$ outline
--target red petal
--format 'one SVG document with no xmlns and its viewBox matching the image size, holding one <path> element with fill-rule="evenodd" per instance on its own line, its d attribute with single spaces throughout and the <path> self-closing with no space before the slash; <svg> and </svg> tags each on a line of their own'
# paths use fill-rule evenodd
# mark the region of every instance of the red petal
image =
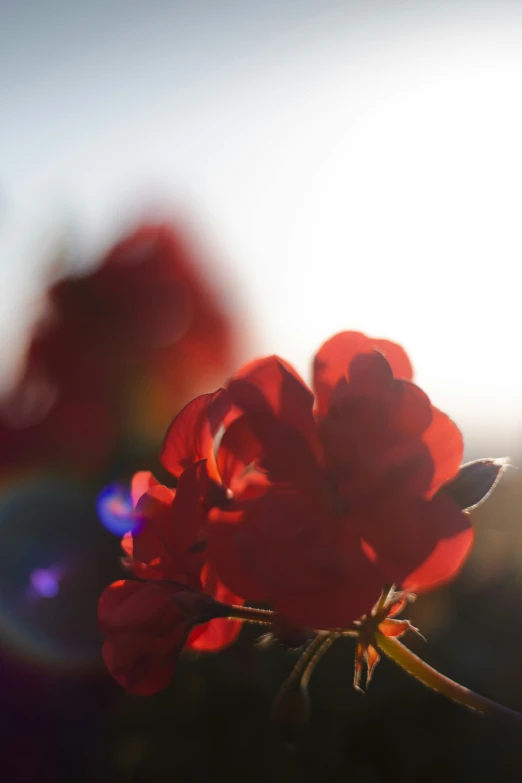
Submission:
<svg viewBox="0 0 522 783">
<path fill-rule="evenodd" d="M 131 483 L 131 498 L 134 509 L 136 507 L 138 502 L 145 493 L 154 486 L 158 485 L 159 483 L 150 471 L 139 471 L 133 475 Z"/>
<path fill-rule="evenodd" d="M 132 533 L 128 532 L 124 536 L 121 542 L 121 546 L 125 555 L 122 559 L 122 566 L 140 579 L 145 580 L 160 580 L 164 577 L 161 568 L 161 562 L 159 557 L 151 559 L 147 564 L 137 560 L 134 556 L 134 541 Z"/>
<path fill-rule="evenodd" d="M 394 620 L 390 618 L 387 618 L 379 624 L 379 629 L 383 635 L 391 637 L 400 637 L 409 630 L 415 630 L 408 620 Z"/>
<path fill-rule="evenodd" d="M 221 440 L 217 454 L 217 462 L 218 470 L 224 485 L 236 494 L 238 484 L 243 487 L 243 475 L 247 469 L 262 454 L 262 445 L 254 434 L 246 416 L 240 416 L 227 428 Z"/>
<path fill-rule="evenodd" d="M 306 439 L 294 427 L 278 420 L 269 414 L 255 412 L 237 418 L 224 433 L 217 455 L 218 468 L 224 484 L 242 499 L 257 497 L 263 494 L 271 483 L 292 481 L 307 487 L 318 480 L 318 465 Z"/>
<path fill-rule="evenodd" d="M 385 340 L 372 339 L 361 333 L 348 331 L 339 333 L 323 344 L 315 356 L 314 365 L 314 387 L 316 398 L 316 410 L 321 415 L 327 413 L 330 394 L 340 380 L 347 376 L 348 368 L 356 355 L 376 349 L 384 355 L 393 372 L 394 378 L 412 379 L 412 369 L 408 357 L 402 348 L 398 345 Z"/>
<path fill-rule="evenodd" d="M 428 448 L 433 462 L 434 470 L 430 488 L 427 494 L 430 497 L 438 491 L 442 485 L 451 480 L 457 474 L 463 458 L 463 440 L 461 432 L 450 418 L 436 408 L 432 408 L 432 422 L 422 436 L 422 440 Z"/>
<path fill-rule="evenodd" d="M 325 464 L 330 484 L 339 501 L 347 507 L 352 507 L 401 496 L 410 500 L 420 497 L 428 488 L 433 475 L 433 464 L 430 452 L 421 439 L 421 433 L 415 433 L 415 428 L 421 428 L 430 414 L 429 404 L 426 417 L 418 410 L 411 413 L 408 425 L 401 430 L 402 420 L 407 414 L 402 408 L 405 401 L 399 385 L 399 395 L 392 404 L 369 397 L 346 398 L 341 408 L 330 406 L 329 413 L 322 418 L 319 427 L 325 458 Z M 415 408 L 418 400 L 413 396 Z M 338 393 L 335 389 L 331 399 Z"/>
<path fill-rule="evenodd" d="M 228 388 L 232 403 L 249 416 L 272 418 L 297 430 L 310 445 L 314 453 L 318 453 L 318 444 L 315 423 L 313 415 L 313 395 L 292 366 L 275 356 L 271 356 L 253 362 L 244 367 L 229 383 Z"/>
<path fill-rule="evenodd" d="M 317 503 L 309 503 L 308 499 L 295 492 L 282 490 L 268 493 L 248 506 L 239 524 L 227 527 L 224 532 L 234 531 L 236 543 L 243 566 L 256 583 L 264 585 L 267 593 L 273 595 L 274 590 L 309 589 L 311 576 L 307 561 L 316 562 L 321 556 L 321 551 L 317 549 L 317 544 L 321 539 L 321 528 L 317 523 Z M 239 590 L 240 594 L 250 596 L 247 590 Z M 218 568 L 220 575 L 224 577 L 222 570 Z M 310 510 L 310 505 L 314 505 L 314 511 Z M 214 535 L 216 526 L 212 525 Z M 325 571 L 329 565 L 324 563 Z M 315 521 L 311 525 L 311 516 Z M 230 583 L 225 576 L 225 582 Z"/>
<path fill-rule="evenodd" d="M 190 636 L 187 645 L 188 648 L 198 651 L 214 652 L 222 649 L 230 645 L 235 641 L 239 634 L 241 629 L 241 622 L 227 619 L 215 619 L 200 626 L 196 630 L 200 632 Z"/>
<path fill-rule="evenodd" d="M 401 613 L 404 609 L 408 602 L 407 598 L 396 598 L 392 604 L 387 607 L 387 617 L 392 618 Z M 398 595 L 405 595 L 402 593 Z"/>
<path fill-rule="evenodd" d="M 228 586 L 252 600 L 268 600 L 285 619 L 301 627 L 341 627 L 370 610 L 381 592 L 383 580 L 363 552 L 357 534 L 345 529 L 341 518 L 330 516 L 316 497 L 278 489 L 269 492 L 240 511 L 224 513 L 216 510 L 212 512 L 209 530 L 209 556 L 221 577 Z"/>
<path fill-rule="evenodd" d="M 132 693 L 148 695 L 166 687 L 172 676 L 176 658 L 183 647 L 188 633 L 187 621 L 173 600 L 173 588 L 125 580 L 113 583 L 103 592 L 98 605 L 98 614 L 101 631 L 109 635 L 103 646 L 103 656 L 107 667 L 116 680 Z"/>
<path fill-rule="evenodd" d="M 172 599 L 172 592 L 159 585 L 127 580 L 122 580 L 113 583 L 102 593 L 98 605 L 98 618 L 101 630 L 106 634 L 127 631 L 147 631 L 154 634 L 159 634 L 167 632 L 184 620 L 183 616 Z"/>
<path fill-rule="evenodd" d="M 181 582 L 183 578 L 179 564 L 174 560 L 169 545 L 169 539 L 172 535 L 172 505 L 175 493 L 162 485 L 157 485 L 144 495 L 138 503 L 137 510 L 142 513 L 145 520 L 144 526 L 132 536 L 132 557 L 141 562 L 154 568 L 156 572 L 161 573 L 161 578 L 168 578 Z M 130 550 L 128 543 L 125 549 Z"/>
<path fill-rule="evenodd" d="M 387 340 L 382 339 L 372 340 L 373 346 L 385 356 L 392 369 L 395 378 L 411 381 L 413 377 L 413 369 L 409 358 L 402 346 Z"/>
<path fill-rule="evenodd" d="M 199 627 L 201 632 L 189 641 L 188 647 L 197 650 L 215 651 L 230 645 L 237 637 L 241 629 L 241 622 L 225 619 L 215 619 Z M 221 582 L 213 568 L 207 564 L 204 568 L 202 574 L 202 582 L 204 591 L 218 601 L 233 605 L 240 605 L 244 603 L 243 599 L 231 591 Z"/>
<path fill-rule="evenodd" d="M 469 552 L 473 539 L 473 531 L 468 516 L 460 511 L 451 499 L 440 495 L 428 502 L 423 501 L 395 507 L 385 504 L 380 509 L 366 510 L 364 521 L 359 522 L 365 538 L 375 553 L 376 563 L 386 575 L 386 581 L 415 591 L 434 587 L 449 580 L 456 574 Z"/>
<path fill-rule="evenodd" d="M 402 434 L 409 436 L 417 436 L 426 431 L 430 426 L 433 420 L 433 409 L 430 401 L 428 397 L 419 387 L 412 383 L 407 381 L 396 381 L 395 386 L 397 394 L 397 404 L 393 411 L 393 426 Z"/>
<path fill-rule="evenodd" d="M 380 657 L 379 653 L 376 648 L 371 645 L 366 646 L 365 655 L 367 667 L 366 685 L 368 686 L 372 678 L 375 667 L 379 661 Z"/>
<path fill-rule="evenodd" d="M 163 690 L 171 681 L 177 658 L 183 647 L 187 636 L 186 626 L 177 627 L 166 637 L 155 638 L 146 634 L 129 632 L 112 634 L 104 642 L 102 652 L 105 663 L 112 676 L 130 693 L 147 696 Z"/>
<path fill-rule="evenodd" d="M 235 605 L 243 605 L 244 599 L 232 591 L 222 583 L 213 567 L 207 563 L 203 568 L 201 578 L 204 591 L 218 601 L 224 603 Z"/>
<path fill-rule="evenodd" d="M 375 350 L 356 355 L 332 391 L 329 400 L 329 414 L 349 409 L 353 410 L 353 417 L 358 418 L 354 408 L 365 404 L 380 412 L 381 421 L 364 423 L 369 435 L 384 428 L 393 431 L 397 436 L 419 435 L 427 429 L 432 421 L 432 408 L 429 398 L 421 389 L 411 382 L 393 379 L 391 368 L 384 356 Z"/>
<path fill-rule="evenodd" d="M 222 422 L 230 406 L 226 390 L 220 389 L 215 393 L 201 395 L 190 402 L 175 418 L 167 432 L 160 454 L 161 463 L 172 475 L 177 476 L 184 470 L 202 459 L 206 459 L 213 463 L 214 437 Z"/>
<path fill-rule="evenodd" d="M 200 463 L 183 472 L 179 479 L 172 507 L 172 516 L 169 530 L 164 534 L 164 538 L 176 559 L 193 579 L 199 581 L 199 575 L 204 559 L 204 552 L 200 546 L 205 544 L 206 530 L 206 514 L 203 502 L 203 497 L 208 479 L 206 472 L 206 463 Z"/>
<path fill-rule="evenodd" d="M 411 573 L 403 582 L 403 586 L 415 592 L 419 592 L 432 589 L 445 583 L 454 578 L 461 568 L 469 554 L 474 541 L 474 532 L 471 526 L 448 538 L 441 538 L 430 555 L 419 568 Z"/>
<path fill-rule="evenodd" d="M 300 487 L 305 493 L 317 491 L 322 478 L 322 473 L 317 460 L 308 442 L 300 432 L 293 427 L 271 417 L 249 415 L 249 420 L 258 438 L 262 442 L 263 450 L 259 460 L 259 466 L 262 472 L 265 472 L 270 483 L 291 483 L 296 487 Z"/>
<path fill-rule="evenodd" d="M 214 508 L 209 512 L 209 524 L 207 534 L 208 551 L 207 553 L 208 559 L 225 584 L 236 594 L 244 596 L 253 601 L 268 601 L 268 596 L 263 587 L 254 580 L 248 568 L 243 561 L 239 547 L 241 536 L 241 527 L 245 514 L 244 508 L 237 508 L 229 510 Z"/>
<path fill-rule="evenodd" d="M 127 532 L 123 537 L 121 541 L 121 546 L 125 554 L 129 557 L 133 558 L 133 540 L 131 532 Z"/>
<path fill-rule="evenodd" d="M 199 575 L 204 559 L 204 555 L 199 546 L 204 541 L 205 515 L 202 500 L 202 491 L 206 478 L 203 462 L 184 471 L 179 479 L 176 493 L 162 485 L 155 486 L 139 500 L 138 509 L 144 516 L 146 520 L 144 527 L 134 535 L 132 553 L 133 557 L 161 572 L 166 579 L 185 583 L 198 590 L 200 585 Z"/>
<path fill-rule="evenodd" d="M 357 639 L 356 645 L 354 667 L 354 676 L 353 685 L 356 690 L 361 690 L 360 684 L 363 670 L 364 660 L 365 646 Z"/>
<path fill-rule="evenodd" d="M 376 351 L 372 350 L 356 354 L 345 370 L 345 375 L 348 381 L 350 393 L 355 395 L 373 397 L 377 399 L 387 399 L 394 387 L 394 381 L 392 369 L 384 356 Z"/>
</svg>

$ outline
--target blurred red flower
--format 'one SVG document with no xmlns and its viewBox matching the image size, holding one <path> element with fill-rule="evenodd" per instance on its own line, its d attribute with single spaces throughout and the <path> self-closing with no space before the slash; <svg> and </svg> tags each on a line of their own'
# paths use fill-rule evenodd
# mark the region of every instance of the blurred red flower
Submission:
<svg viewBox="0 0 522 783">
<path fill-rule="evenodd" d="M 125 553 L 124 564 L 141 581 L 123 580 L 111 584 L 101 596 L 98 609 L 100 628 L 107 637 L 103 646 L 103 657 L 110 672 L 130 693 L 149 695 L 166 687 L 171 680 L 178 655 L 184 647 L 208 651 L 221 649 L 233 641 L 239 631 L 239 622 L 220 618 L 201 624 L 206 610 L 205 594 L 221 602 L 239 604 L 241 600 L 222 585 L 213 569 L 207 562 L 200 538 L 205 512 L 200 502 L 202 482 L 206 481 L 204 461 L 183 472 L 176 491 L 159 484 L 149 472 L 135 475 L 132 491 L 137 511 L 145 520 L 144 528 L 138 533 L 125 535 L 122 543 Z"/>
<path fill-rule="evenodd" d="M 204 388 L 223 379 L 235 354 L 231 319 L 208 280 L 197 257 L 177 230 L 167 225 L 143 225 L 116 244 L 93 271 L 81 277 L 69 277 L 57 283 L 48 292 L 49 313 L 36 325 L 20 382 L 0 407 L 0 458 L 4 464 L 55 463 L 92 472 L 102 466 L 117 443 L 130 437 L 155 440 L 175 410 Z"/>
<path fill-rule="evenodd" d="M 427 396 L 411 382 L 411 365 L 402 348 L 386 341 L 371 339 L 359 333 L 344 332 L 325 343 L 316 355 L 314 369 L 315 409 L 314 396 L 291 366 L 274 356 L 248 364 L 217 395 L 203 395 L 184 409 L 171 426 L 162 450 L 162 464 L 176 476 L 198 459 L 207 458 L 210 476 L 229 490 L 206 505 L 212 505 L 205 531 L 208 559 L 228 588 L 250 600 L 270 602 L 279 613 L 297 626 L 325 628 L 342 627 L 368 612 L 387 583 L 412 590 L 427 590 L 452 578 L 468 554 L 474 536 L 469 519 L 449 496 L 437 491 L 456 474 L 462 459 L 462 436 L 453 422 L 431 404 Z M 226 425 L 214 460 L 214 436 L 222 421 Z"/>
</svg>

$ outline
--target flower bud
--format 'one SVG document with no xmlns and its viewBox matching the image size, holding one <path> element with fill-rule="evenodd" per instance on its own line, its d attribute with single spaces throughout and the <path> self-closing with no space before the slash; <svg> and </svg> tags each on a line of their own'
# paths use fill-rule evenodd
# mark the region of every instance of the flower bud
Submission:
<svg viewBox="0 0 522 783">
<path fill-rule="evenodd" d="M 462 510 L 468 510 L 474 508 L 485 500 L 493 490 L 507 464 L 505 459 L 480 459 L 466 464 L 461 467 L 456 477 L 441 488 L 440 492 L 450 496 Z"/>
</svg>

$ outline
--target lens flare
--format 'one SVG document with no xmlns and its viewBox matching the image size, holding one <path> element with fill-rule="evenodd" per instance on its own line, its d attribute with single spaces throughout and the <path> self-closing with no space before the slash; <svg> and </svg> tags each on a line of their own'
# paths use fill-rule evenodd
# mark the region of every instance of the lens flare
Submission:
<svg viewBox="0 0 522 783">
<path fill-rule="evenodd" d="M 60 576 L 59 572 L 55 569 L 38 568 L 33 570 L 30 575 L 30 580 L 31 586 L 38 597 L 45 598 L 53 598 L 57 596 L 60 588 L 59 580 Z"/>
<path fill-rule="evenodd" d="M 98 516 L 104 527 L 110 532 L 117 536 L 121 536 L 128 532 L 136 533 L 143 524 L 143 517 L 133 507 L 129 487 L 122 483 L 117 483 L 106 486 L 99 494 L 97 500 L 97 510 Z"/>
<path fill-rule="evenodd" d="M 65 672 L 97 670 L 100 665 L 100 639 L 95 610 L 97 599 L 108 582 L 116 576 L 113 564 L 119 550 L 118 543 L 99 523 L 95 511 L 96 498 L 89 486 L 82 482 L 50 476 L 25 476 L 0 491 L 0 647 L 36 666 L 51 667 Z"/>
</svg>

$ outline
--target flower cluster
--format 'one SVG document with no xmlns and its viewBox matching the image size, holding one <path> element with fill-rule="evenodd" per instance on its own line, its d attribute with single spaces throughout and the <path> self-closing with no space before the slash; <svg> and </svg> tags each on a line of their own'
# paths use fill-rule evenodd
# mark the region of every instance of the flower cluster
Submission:
<svg viewBox="0 0 522 783">
<path fill-rule="evenodd" d="M 161 452 L 161 463 L 177 482 L 175 491 L 159 484 L 149 472 L 136 475 L 133 486 L 136 508 L 145 520 L 141 530 L 124 538 L 125 564 L 137 578 L 111 584 L 100 600 L 100 621 L 105 634 L 104 657 L 109 670 L 130 692 L 151 693 L 167 685 L 182 647 L 215 650 L 231 642 L 238 630 L 237 620 L 248 616 L 242 602 L 270 604 L 280 626 L 325 634 L 325 640 L 344 633 L 357 636 L 356 678 L 358 683 L 364 657 L 370 672 L 378 657 L 375 636 L 398 637 L 412 626 L 390 618 L 404 606 L 405 596 L 435 588 L 455 576 L 472 547 L 473 529 L 465 509 L 482 499 L 498 477 L 501 463 L 485 461 L 459 473 L 464 446 L 458 428 L 412 381 L 412 367 L 401 346 L 354 332 L 342 332 L 326 342 L 315 356 L 312 392 L 289 364 L 274 355 L 248 364 L 215 393 L 199 396 L 183 409 L 169 428 Z"/>
<path fill-rule="evenodd" d="M 203 539 L 206 511 L 201 501 L 202 482 L 206 476 L 204 461 L 200 462 L 183 472 L 175 491 L 156 482 L 150 473 L 139 473 L 133 479 L 132 494 L 138 512 L 146 517 L 146 523 L 140 534 L 126 534 L 122 543 L 125 556 L 122 563 L 139 579 L 114 582 L 101 596 L 98 611 L 100 627 L 107 635 L 103 650 L 105 662 L 116 679 L 130 692 L 147 695 L 166 687 L 172 676 L 177 656 L 184 646 L 198 650 L 217 650 L 232 642 L 239 631 L 239 622 L 219 618 L 201 625 L 201 620 L 215 618 L 217 613 L 214 608 L 220 601 L 240 605 L 242 600 L 225 587 L 207 558 Z"/>
</svg>

